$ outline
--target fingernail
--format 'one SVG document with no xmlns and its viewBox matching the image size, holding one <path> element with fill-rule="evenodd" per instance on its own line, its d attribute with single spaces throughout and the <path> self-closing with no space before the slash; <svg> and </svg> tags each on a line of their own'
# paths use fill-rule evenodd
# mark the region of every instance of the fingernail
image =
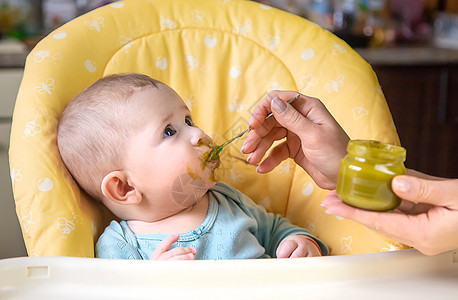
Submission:
<svg viewBox="0 0 458 300">
<path fill-rule="evenodd" d="M 285 102 L 281 100 L 276 97 L 274 97 L 271 102 L 273 108 L 276 112 L 281 113 L 282 113 L 286 110 L 287 106 Z"/>
<path fill-rule="evenodd" d="M 331 211 L 327 209 L 326 211 L 325 209 L 325 213 L 330 215 L 334 215 L 337 216 L 337 214 L 336 214 Z"/>
<path fill-rule="evenodd" d="M 252 153 L 248 155 L 247 160 L 249 163 L 251 158 L 253 154 L 253 153 Z"/>
<path fill-rule="evenodd" d="M 395 187 L 398 191 L 403 192 L 405 193 L 410 191 L 410 188 L 411 186 L 409 181 L 405 179 L 399 178 L 394 178 L 393 181 L 393 183 Z"/>
<path fill-rule="evenodd" d="M 241 151 L 243 154 L 243 149 L 245 148 L 247 141 L 245 140 L 242 145 L 241 147 Z"/>
<path fill-rule="evenodd" d="M 253 117 L 252 115 L 248 123 L 248 127 L 251 131 L 252 127 L 251 129 L 251 125 L 253 118 Z"/>
</svg>

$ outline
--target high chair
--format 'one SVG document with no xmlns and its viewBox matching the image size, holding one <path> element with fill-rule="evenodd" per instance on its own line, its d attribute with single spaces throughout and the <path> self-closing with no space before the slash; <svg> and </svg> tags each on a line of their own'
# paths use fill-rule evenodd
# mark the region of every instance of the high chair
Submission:
<svg viewBox="0 0 458 300">
<path fill-rule="evenodd" d="M 350 291 L 361 280 L 375 279 L 369 285 L 377 288 L 379 276 L 393 275 L 390 270 L 396 269 L 396 276 L 409 282 L 410 270 L 417 270 L 417 278 L 427 278 L 433 265 L 437 272 L 447 274 L 457 269 L 450 259 L 456 259 L 456 253 L 442 254 L 433 261 L 413 250 L 379 253 L 409 248 L 382 236 L 354 222 L 325 214 L 320 202 L 329 191 L 320 189 L 306 173 L 291 160 L 287 160 L 269 174 L 259 175 L 239 151 L 242 141 L 238 141 L 225 148 L 219 175 L 220 180 L 231 184 L 271 211 L 287 216 L 293 223 L 306 228 L 329 246 L 332 257 L 284 260 L 210 261 L 180 262 L 128 261 L 94 259 L 94 243 L 113 216 L 83 193 L 71 177 L 60 158 L 56 143 L 56 130 L 59 117 L 68 102 L 83 89 L 105 75 L 123 72 L 144 73 L 169 85 L 184 99 L 198 125 L 218 143 L 225 141 L 246 128 L 254 106 L 271 89 L 294 90 L 321 100 L 351 138 L 373 139 L 392 144 L 400 143 L 381 88 L 371 67 L 347 44 L 329 32 L 304 19 L 255 2 L 238 0 L 127 0 L 113 3 L 88 13 L 60 27 L 43 39 L 29 54 L 13 117 L 10 150 L 10 165 L 17 212 L 29 256 L 42 257 L 13 259 L 0 262 L 0 278 L 12 286 L 18 286 L 17 276 L 34 288 L 34 295 L 46 295 L 54 288 L 42 280 L 51 278 L 62 287 L 81 276 L 76 282 L 87 287 L 74 295 L 96 295 L 103 292 L 120 299 L 129 288 L 129 295 L 148 297 L 147 289 L 154 287 L 159 295 L 184 296 L 210 295 L 223 286 L 239 286 L 220 296 L 231 297 L 254 287 L 267 287 L 258 295 L 272 297 L 304 295 L 303 287 L 322 295 L 333 292 L 325 286 L 351 278 L 354 283 L 346 286 Z M 173 289 L 176 285 L 188 287 L 182 291 Z M 62 290 L 54 295 L 66 295 Z M 2 276 L 8 271 L 11 276 Z"/>
</svg>

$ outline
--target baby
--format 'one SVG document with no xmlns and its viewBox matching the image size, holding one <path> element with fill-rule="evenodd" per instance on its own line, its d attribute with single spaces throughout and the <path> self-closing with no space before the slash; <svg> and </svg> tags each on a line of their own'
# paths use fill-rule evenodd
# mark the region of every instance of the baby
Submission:
<svg viewBox="0 0 458 300">
<path fill-rule="evenodd" d="M 106 76 L 84 90 L 71 101 L 64 111 L 59 122 L 57 142 L 62 159 L 78 184 L 91 196 L 100 201 L 122 221 L 112 221 L 96 243 L 96 256 L 102 258 L 137 259 L 208 259 L 279 258 L 328 255 L 328 248 L 304 229 L 293 225 L 286 219 L 268 212 L 236 189 L 221 182 L 215 182 L 215 171 L 220 162 L 216 160 L 208 162 L 202 159 L 215 143 L 193 121 L 189 110 L 176 92 L 166 85 L 145 75 L 132 73 Z"/>
</svg>

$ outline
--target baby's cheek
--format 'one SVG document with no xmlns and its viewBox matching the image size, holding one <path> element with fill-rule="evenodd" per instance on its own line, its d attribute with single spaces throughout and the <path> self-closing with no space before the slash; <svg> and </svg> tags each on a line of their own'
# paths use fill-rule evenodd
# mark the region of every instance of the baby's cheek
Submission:
<svg viewBox="0 0 458 300">
<path fill-rule="evenodd" d="M 184 207 L 188 207 L 193 204 L 198 200 L 202 198 L 207 191 L 206 184 L 202 179 L 198 178 L 193 178 L 188 172 L 177 177 L 175 181 L 171 184 L 171 191 L 172 199 L 179 205 Z"/>
</svg>

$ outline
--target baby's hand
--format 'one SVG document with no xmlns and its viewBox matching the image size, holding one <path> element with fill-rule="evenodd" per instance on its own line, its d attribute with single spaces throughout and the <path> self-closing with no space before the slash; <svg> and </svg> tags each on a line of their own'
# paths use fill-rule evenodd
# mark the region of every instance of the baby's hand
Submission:
<svg viewBox="0 0 458 300">
<path fill-rule="evenodd" d="M 319 247 L 316 242 L 309 237 L 305 235 L 291 235 L 283 239 L 277 248 L 276 252 L 277 258 L 291 258 L 304 257 L 321 256 L 321 251 Z"/>
<path fill-rule="evenodd" d="M 164 239 L 152 253 L 151 260 L 194 260 L 196 253 L 196 249 L 192 247 L 193 248 L 175 248 L 171 250 L 170 249 L 173 243 L 177 242 L 179 239 L 179 234 L 173 234 Z"/>
</svg>

